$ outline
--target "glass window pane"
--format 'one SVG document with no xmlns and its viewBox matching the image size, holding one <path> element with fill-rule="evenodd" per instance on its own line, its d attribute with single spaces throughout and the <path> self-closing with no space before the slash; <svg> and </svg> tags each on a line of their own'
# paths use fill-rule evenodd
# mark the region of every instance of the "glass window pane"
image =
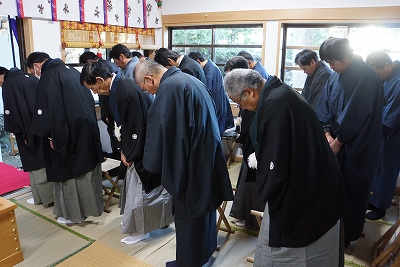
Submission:
<svg viewBox="0 0 400 267">
<path fill-rule="evenodd" d="M 300 89 L 300 93 L 301 91 L 301 90 L 304 86 L 305 81 L 307 77 L 307 75 L 301 70 L 285 70 L 284 82 L 289 85 L 297 89 Z"/>
<path fill-rule="evenodd" d="M 303 50 L 301 49 L 286 49 L 286 55 L 285 66 L 292 67 L 298 67 L 298 66 L 295 61 L 295 58 L 297 54 L 301 51 Z M 317 54 L 318 56 L 319 52 L 318 50 L 317 50 L 312 50 L 315 51 Z"/>
<path fill-rule="evenodd" d="M 211 44 L 212 42 L 212 29 L 184 29 L 180 30 L 172 30 L 172 44 L 176 45 L 189 44 Z"/>
<path fill-rule="evenodd" d="M 234 48 L 217 48 L 219 47 L 215 48 L 216 58 L 216 62 L 214 63 L 221 64 L 225 64 L 227 60 L 228 60 L 232 57 L 237 55 L 240 51 L 246 51 L 252 55 L 254 59 L 258 60 L 259 62 L 261 59 L 262 49 L 260 48 L 249 48 L 241 47 L 243 48 L 238 47 Z"/>
<path fill-rule="evenodd" d="M 203 55 L 205 59 L 207 59 L 211 58 L 211 53 L 212 49 L 208 47 L 172 47 L 172 50 L 175 51 L 181 55 L 186 55 L 193 51 L 198 52 L 199 52 Z"/>
<path fill-rule="evenodd" d="M 349 35 L 350 44 L 354 50 L 354 53 L 361 55 L 365 60 L 367 55 L 371 52 L 375 50 L 383 50 L 391 56 L 392 60 L 399 59 L 400 49 L 399 45 L 400 43 L 400 28 L 394 28 L 372 27 L 351 27 Z"/>
<path fill-rule="evenodd" d="M 215 28 L 215 44 L 246 44 L 248 45 L 253 44 L 262 44 L 263 36 L 262 27 L 254 28 Z"/>
<path fill-rule="evenodd" d="M 320 46 L 324 40 L 330 37 L 338 37 L 342 38 L 346 37 L 347 31 L 347 27 L 342 27 L 320 28 L 294 28 L 287 28 L 287 41 L 286 46 Z"/>
</svg>

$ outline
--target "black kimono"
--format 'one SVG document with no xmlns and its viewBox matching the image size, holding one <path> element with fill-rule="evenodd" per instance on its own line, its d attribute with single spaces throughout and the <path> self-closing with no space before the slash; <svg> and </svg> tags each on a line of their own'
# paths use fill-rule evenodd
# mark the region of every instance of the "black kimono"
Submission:
<svg viewBox="0 0 400 267">
<path fill-rule="evenodd" d="M 44 168 L 44 158 L 42 144 L 42 138 L 30 132 L 32 118 L 34 111 L 34 105 L 37 88 L 39 81 L 35 76 L 27 74 L 24 72 L 16 68 L 12 68 L 5 76 L 5 80 L 2 87 L 3 91 L 4 113 L 4 126 L 5 130 L 15 134 L 24 171 L 28 172 Z"/>
<path fill-rule="evenodd" d="M 344 186 L 338 163 L 325 137 L 315 113 L 305 100 L 290 87 L 284 84 L 276 77 L 271 77 L 263 87 L 256 112 L 250 126 L 250 137 L 256 152 L 257 164 L 256 182 L 261 199 L 267 203 L 270 217 L 269 242 L 269 247 L 305 247 L 318 239 L 331 229 L 348 210 Z"/>
<path fill-rule="evenodd" d="M 326 83 L 326 82 L 332 73 L 332 70 L 326 65 L 322 62 L 320 61 L 317 63 L 319 64 L 315 70 L 312 76 L 307 76 L 301 95 L 305 98 L 311 107 L 315 110 L 315 109 L 318 104 L 321 94 Z"/>
<path fill-rule="evenodd" d="M 209 91 L 199 80 L 180 71 L 175 67 L 171 67 L 163 76 L 154 102 L 149 110 L 147 131 L 143 163 L 148 172 L 161 173 L 161 183 L 173 197 L 177 245 L 176 252 L 177 266 L 201 266 L 208 261 L 215 250 L 217 233 L 215 211 L 224 200 L 233 200 L 233 194 L 222 146 L 214 104 Z"/>
<path fill-rule="evenodd" d="M 99 103 L 101 110 L 101 120 L 105 123 L 107 127 L 107 131 L 110 137 L 110 141 L 112 150 L 112 154 L 107 156 L 115 159 L 120 160 L 120 154 L 118 149 L 120 145 L 117 139 L 114 135 L 114 120 L 109 108 L 108 103 L 108 96 L 104 95 L 99 95 Z M 121 71 L 114 63 L 107 60 L 101 59 L 98 60 L 106 64 L 110 71 L 110 72 L 115 73 L 121 72 Z M 120 167 L 124 168 L 123 167 L 122 164 Z M 124 177 L 120 177 L 121 180 Z"/>
<path fill-rule="evenodd" d="M 118 116 L 112 116 L 117 118 L 117 124 L 122 125 L 121 130 L 121 149 L 125 156 L 127 162 L 133 162 L 135 166 L 136 171 L 139 175 L 144 187 L 147 192 L 161 184 L 161 177 L 162 176 L 150 173 L 143 167 L 143 156 L 146 132 L 147 116 L 148 109 L 150 109 L 151 101 L 147 94 L 139 88 L 135 82 L 131 79 L 126 77 L 120 73 L 117 73 L 113 83 L 108 102 L 112 114 L 114 112 L 118 112 Z"/>
<path fill-rule="evenodd" d="M 120 199 L 121 214 L 124 214 L 123 221 L 122 232 L 127 234 L 138 233 L 147 233 L 169 224 L 173 222 L 172 211 L 172 198 L 161 186 L 161 175 L 148 172 L 143 166 L 143 156 L 146 133 L 147 119 L 147 114 L 151 101 L 147 94 L 131 79 L 117 73 L 113 79 L 108 102 L 111 112 L 116 120 L 117 124 L 121 125 L 121 150 L 125 156 L 127 162 L 133 162 L 134 166 L 130 166 L 127 170 Z"/>
<path fill-rule="evenodd" d="M 370 185 L 378 165 L 382 134 L 382 113 L 384 101 L 384 93 L 381 81 L 375 72 L 357 55 L 343 74 L 333 73 L 328 79 L 316 110 L 319 120 L 324 123 L 324 132 L 330 132 L 333 138 L 337 137 L 339 142 L 343 143 L 342 147 L 337 156 L 341 168 L 351 212 L 344 217 L 345 242 L 357 240 L 360 236 L 364 227 L 365 214 L 367 206 Z"/>
<path fill-rule="evenodd" d="M 195 77 L 205 84 L 206 84 L 206 79 L 205 74 L 201 66 L 194 60 L 186 55 L 184 55 L 178 67 L 182 72 L 186 73 Z"/>
<path fill-rule="evenodd" d="M 66 65 L 59 59 L 49 59 L 42 66 L 42 74 L 38 87 L 32 124 L 32 132 L 39 136 L 52 139 L 54 149 L 51 149 L 49 140 L 44 141 L 44 148 L 45 162 L 48 181 L 59 182 L 78 177 L 91 171 L 103 160 L 100 138 L 95 111 L 94 100 L 91 93 L 87 88 L 80 84 L 80 73 L 75 69 Z"/>
</svg>

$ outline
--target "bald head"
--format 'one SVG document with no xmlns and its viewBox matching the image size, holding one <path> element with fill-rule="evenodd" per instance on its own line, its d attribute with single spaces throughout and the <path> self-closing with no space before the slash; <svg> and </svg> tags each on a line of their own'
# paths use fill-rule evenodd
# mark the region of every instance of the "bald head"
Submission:
<svg viewBox="0 0 400 267">
<path fill-rule="evenodd" d="M 142 90 L 147 91 L 152 94 L 155 94 L 159 86 L 161 79 L 163 75 L 168 69 L 154 61 L 150 60 L 146 60 L 144 61 L 140 61 L 135 67 L 135 72 L 134 70 L 135 77 L 135 81 L 139 86 Z"/>
</svg>

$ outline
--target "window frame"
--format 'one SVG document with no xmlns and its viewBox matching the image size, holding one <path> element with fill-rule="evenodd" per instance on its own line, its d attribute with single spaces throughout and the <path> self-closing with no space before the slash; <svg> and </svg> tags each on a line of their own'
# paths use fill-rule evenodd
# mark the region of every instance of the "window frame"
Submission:
<svg viewBox="0 0 400 267">
<path fill-rule="evenodd" d="M 367 28 L 371 26 L 386 28 L 400 28 L 400 23 L 397 22 L 389 23 L 382 22 L 378 23 L 373 21 L 357 22 L 353 23 L 345 22 L 338 22 L 330 21 L 325 23 L 323 22 L 312 23 L 286 22 L 282 22 L 281 24 L 282 44 L 280 54 L 281 52 L 281 60 L 279 73 L 283 82 L 285 78 L 285 70 L 291 70 L 302 71 L 302 69 L 296 65 L 294 66 L 286 66 L 286 53 L 288 49 L 296 49 L 301 50 L 307 48 L 313 50 L 319 50 L 319 46 L 315 46 L 287 45 L 287 38 L 288 28 L 318 28 L 347 27 L 346 38 L 349 38 L 352 28 Z M 398 50 L 394 51 L 385 49 L 382 51 L 389 52 L 400 52 L 400 46 Z M 302 88 L 293 88 L 301 92 Z"/>
<path fill-rule="evenodd" d="M 223 67 L 226 63 L 216 63 L 216 48 L 242 48 L 245 50 L 251 48 L 263 49 L 264 42 L 261 42 L 259 45 L 255 44 L 215 44 L 216 38 L 216 29 L 227 28 L 259 28 L 264 29 L 263 23 L 252 23 L 250 24 L 233 24 L 211 25 L 207 25 L 185 26 L 172 26 L 168 27 L 168 48 L 171 49 L 174 47 L 190 48 L 191 47 L 203 47 L 211 50 L 211 55 L 210 59 L 219 67 Z M 197 29 L 212 29 L 212 37 L 211 44 L 172 44 L 173 34 L 173 30 L 194 30 Z"/>
</svg>

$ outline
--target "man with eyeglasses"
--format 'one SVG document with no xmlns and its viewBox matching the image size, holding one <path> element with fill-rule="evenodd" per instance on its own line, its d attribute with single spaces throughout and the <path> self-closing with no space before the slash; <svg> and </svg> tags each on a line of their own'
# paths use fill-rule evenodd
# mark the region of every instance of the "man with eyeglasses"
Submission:
<svg viewBox="0 0 400 267">
<path fill-rule="evenodd" d="M 265 80 L 257 71 L 246 69 L 234 69 L 225 76 L 224 81 L 225 89 L 232 100 L 237 103 L 241 103 L 242 108 L 256 112 L 250 124 L 249 136 L 255 151 L 255 161 L 251 163 L 256 169 L 256 183 L 261 200 L 266 203 L 256 251 L 254 259 L 254 266 L 260 267 L 285 266 L 338 266 L 343 256 L 343 252 L 340 248 L 340 219 L 348 209 L 343 182 L 339 166 L 335 157 L 326 141 L 319 121 L 314 111 L 298 93 L 275 76 Z"/>
<path fill-rule="evenodd" d="M 144 90 L 157 95 L 148 113 L 148 121 L 143 160 L 143 164 L 147 171 L 161 174 L 161 183 L 171 195 L 174 201 L 174 215 L 176 235 L 176 261 L 168 262 L 166 266 L 193 267 L 200 267 L 207 263 L 217 246 L 216 211 L 224 200 L 233 200 L 233 194 L 222 145 L 215 108 L 211 95 L 203 82 L 173 66 L 168 69 L 154 61 L 146 60 L 137 64 L 135 71 L 135 79 L 138 85 Z"/>
</svg>

